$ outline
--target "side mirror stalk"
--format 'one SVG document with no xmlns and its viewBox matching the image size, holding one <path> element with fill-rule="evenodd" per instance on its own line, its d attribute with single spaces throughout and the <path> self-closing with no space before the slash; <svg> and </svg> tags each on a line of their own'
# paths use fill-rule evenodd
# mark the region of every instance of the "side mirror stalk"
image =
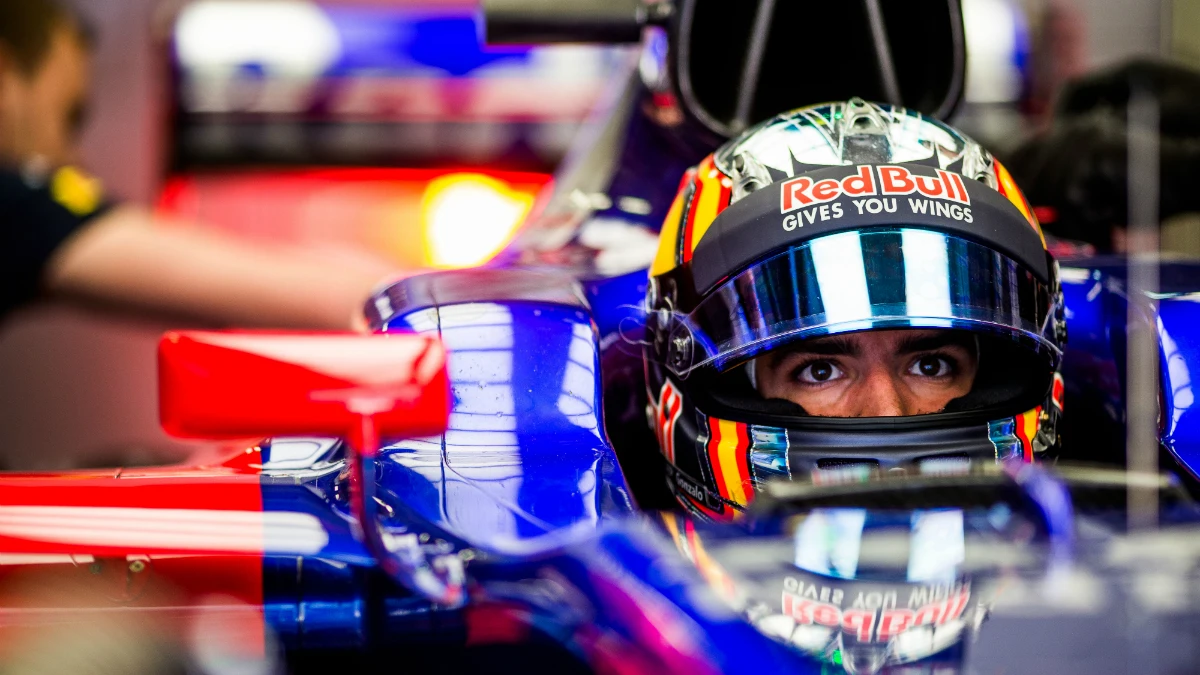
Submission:
<svg viewBox="0 0 1200 675">
<path fill-rule="evenodd" d="M 383 529 L 377 494 L 376 467 L 380 449 L 376 424 L 372 415 L 363 413 L 359 433 L 349 439 L 348 445 L 350 450 L 346 457 L 349 479 L 351 512 L 357 522 L 360 539 L 385 572 L 396 581 L 430 601 L 441 606 L 451 608 L 461 607 L 465 602 L 465 569 L 458 555 L 445 554 L 429 559 L 415 534 L 392 538 Z M 353 400 L 349 407 L 354 410 Z"/>
<path fill-rule="evenodd" d="M 381 437 L 419 437 L 444 432 L 451 404 L 444 346 L 434 337 L 408 334 L 368 335 L 345 333 L 215 332 L 168 332 L 159 344 L 160 421 L 167 433 L 180 438 L 217 439 L 317 435 L 343 437 L 348 440 L 347 466 L 350 484 L 350 501 L 360 539 L 390 578 L 432 602 L 449 607 L 461 606 L 465 600 L 465 573 L 458 555 L 427 556 L 416 535 L 396 537 L 386 534 L 380 512 L 375 477 Z"/>
</svg>

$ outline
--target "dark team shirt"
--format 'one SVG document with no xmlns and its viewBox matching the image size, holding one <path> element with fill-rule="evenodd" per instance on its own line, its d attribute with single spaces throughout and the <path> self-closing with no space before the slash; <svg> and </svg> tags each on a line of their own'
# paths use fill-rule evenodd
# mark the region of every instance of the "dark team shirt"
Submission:
<svg viewBox="0 0 1200 675">
<path fill-rule="evenodd" d="M 74 167 L 65 167 L 48 173 L 0 167 L 0 319 L 18 306 L 35 298 L 40 292 L 47 262 L 63 242 L 82 227 L 107 211 L 111 207 L 97 181 Z"/>
</svg>

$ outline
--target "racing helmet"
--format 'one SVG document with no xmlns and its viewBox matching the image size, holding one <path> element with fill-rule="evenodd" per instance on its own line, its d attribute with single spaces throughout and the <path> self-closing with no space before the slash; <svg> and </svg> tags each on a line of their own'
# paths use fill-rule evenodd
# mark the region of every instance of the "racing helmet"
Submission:
<svg viewBox="0 0 1200 675">
<path fill-rule="evenodd" d="M 668 484 L 686 509 L 717 520 L 737 516 L 767 480 L 851 473 L 946 471 L 978 461 L 1023 460 L 1054 454 L 1064 386 L 1059 372 L 1066 333 L 1058 271 L 1033 212 L 1005 168 L 983 147 L 947 124 L 902 107 L 854 99 L 791 111 L 750 128 L 687 171 L 661 230 L 659 248 L 650 272 L 644 354 L 650 421 L 667 462 Z M 794 402 L 760 395 L 748 364 L 774 350 L 821 337 L 871 331 L 908 329 L 956 331 L 973 341 L 979 363 L 969 390 L 934 413 L 908 416 L 838 418 L 810 414 Z"/>
</svg>

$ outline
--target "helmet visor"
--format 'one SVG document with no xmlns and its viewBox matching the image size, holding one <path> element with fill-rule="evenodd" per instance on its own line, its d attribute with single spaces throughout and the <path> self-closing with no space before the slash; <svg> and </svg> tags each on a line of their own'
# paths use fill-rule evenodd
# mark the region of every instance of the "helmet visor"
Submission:
<svg viewBox="0 0 1200 675">
<path fill-rule="evenodd" d="M 899 227 L 837 233 L 809 240 L 760 262 L 723 282 L 690 313 L 676 316 L 669 343 L 668 365 L 679 377 L 706 366 L 722 370 L 794 340 L 855 331 L 890 328 L 953 328 L 1007 334 L 1036 350 L 1047 352 L 1056 366 L 1060 352 L 1053 335 L 1053 290 L 1014 260 L 987 247 L 953 235 L 921 229 Z"/>
</svg>

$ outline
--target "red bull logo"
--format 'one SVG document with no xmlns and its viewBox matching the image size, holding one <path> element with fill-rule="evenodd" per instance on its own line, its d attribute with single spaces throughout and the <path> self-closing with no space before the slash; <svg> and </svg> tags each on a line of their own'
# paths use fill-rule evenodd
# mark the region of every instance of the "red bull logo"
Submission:
<svg viewBox="0 0 1200 675">
<path fill-rule="evenodd" d="M 917 175 L 904 166 L 885 165 L 876 167 L 865 165 L 859 167 L 856 173 L 841 179 L 826 179 L 815 181 L 810 176 L 801 176 L 784 182 L 781 186 L 781 214 L 800 209 L 833 201 L 843 196 L 855 197 L 920 195 L 929 198 L 945 200 L 969 206 L 970 198 L 961 175 L 943 170 L 937 169 L 934 176 Z"/>
</svg>

